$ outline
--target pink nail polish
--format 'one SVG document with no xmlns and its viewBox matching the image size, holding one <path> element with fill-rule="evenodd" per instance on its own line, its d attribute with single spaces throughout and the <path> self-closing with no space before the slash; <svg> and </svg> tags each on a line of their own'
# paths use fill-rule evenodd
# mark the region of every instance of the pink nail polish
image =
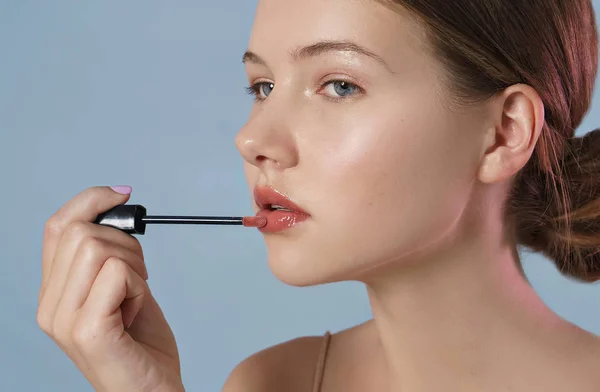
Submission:
<svg viewBox="0 0 600 392">
<path fill-rule="evenodd" d="M 126 195 L 131 194 L 132 190 L 132 187 L 130 186 L 112 186 L 111 189 L 116 192 L 122 194 Z"/>
</svg>

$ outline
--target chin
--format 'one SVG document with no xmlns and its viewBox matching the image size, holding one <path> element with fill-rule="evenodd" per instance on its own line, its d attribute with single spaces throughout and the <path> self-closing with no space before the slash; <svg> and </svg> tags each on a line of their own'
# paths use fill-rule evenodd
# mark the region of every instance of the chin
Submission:
<svg viewBox="0 0 600 392">
<path fill-rule="evenodd" d="M 363 266 L 354 266 L 352 258 L 339 258 L 343 251 L 334 251 L 330 248 L 323 249 L 317 246 L 305 245 L 295 240 L 279 238 L 266 238 L 268 261 L 270 269 L 277 279 L 288 285 L 298 287 L 305 287 L 350 280 L 357 280 L 357 274 Z"/>
<path fill-rule="evenodd" d="M 311 258 L 304 252 L 293 249 L 293 246 L 285 248 L 285 245 L 271 245 L 267 244 L 268 254 L 268 260 L 269 266 L 273 274 L 282 282 L 291 286 L 302 287 L 312 286 L 325 283 L 321 276 L 318 266 L 318 260 Z"/>
<path fill-rule="evenodd" d="M 265 240 L 269 266 L 272 273 L 282 282 L 291 286 L 302 287 L 313 286 L 338 281 L 337 276 L 339 272 L 336 267 L 344 264 L 344 260 L 335 260 L 335 257 L 327 257 L 332 254 L 329 247 L 324 249 L 319 242 L 312 240 L 306 236 L 291 236 L 278 234 L 265 236 Z"/>
</svg>

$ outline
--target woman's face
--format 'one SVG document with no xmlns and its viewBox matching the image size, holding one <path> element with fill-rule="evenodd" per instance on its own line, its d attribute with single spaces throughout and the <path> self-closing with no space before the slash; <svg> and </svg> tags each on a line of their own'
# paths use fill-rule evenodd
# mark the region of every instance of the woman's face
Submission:
<svg viewBox="0 0 600 392">
<path fill-rule="evenodd" d="M 378 266 L 402 265 L 411 251 L 433 243 L 449 233 L 466 206 L 481 156 L 483 117 L 474 109 L 451 111 L 447 104 L 449 97 L 439 80 L 440 66 L 421 46 L 425 42 L 421 29 L 404 14 L 396 12 L 372 0 L 259 0 L 245 63 L 249 83 L 256 88 L 257 98 L 248 121 L 236 137 L 236 144 L 245 160 L 245 171 L 252 194 L 256 185 L 274 187 L 311 215 L 308 220 L 282 231 L 264 234 L 271 269 L 278 278 L 289 284 L 301 286 L 341 280 L 359 280 L 366 270 L 377 271 Z"/>
</svg>

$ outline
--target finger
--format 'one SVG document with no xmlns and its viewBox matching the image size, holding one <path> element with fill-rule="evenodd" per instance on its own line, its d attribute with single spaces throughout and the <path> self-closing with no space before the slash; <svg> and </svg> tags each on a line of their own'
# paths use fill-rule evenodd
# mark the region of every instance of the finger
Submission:
<svg viewBox="0 0 600 392">
<path fill-rule="evenodd" d="M 71 268 L 76 253 L 80 248 L 85 247 L 82 242 L 90 238 L 96 238 L 107 243 L 114 243 L 122 247 L 129 249 L 143 259 L 143 251 L 139 242 L 136 238 L 117 229 L 95 224 L 90 222 L 76 221 L 70 224 L 63 234 L 59 241 L 48 279 L 46 283 L 46 287 L 40 290 L 40 307 L 42 304 L 50 310 L 56 307 L 47 305 L 52 303 L 56 306 L 57 301 L 64 289 L 65 284 L 67 280 L 68 272 Z M 144 263 L 136 265 L 137 270 L 143 276 L 147 276 L 147 271 Z M 97 241 L 91 240 L 87 245 L 102 245 Z M 101 252 L 102 248 L 93 250 Z"/>
<path fill-rule="evenodd" d="M 65 289 L 70 271 L 75 260 L 84 259 L 83 263 L 89 264 L 92 260 L 96 260 L 97 268 L 95 277 L 103 262 L 111 256 L 119 256 L 126 260 L 131 260 L 132 266 L 146 280 L 148 275 L 143 258 L 143 252 L 141 246 L 136 238 L 116 229 L 87 222 L 76 221 L 69 226 L 59 241 L 55 258 L 46 287 L 40 294 L 38 313 L 38 323 L 45 332 L 51 335 L 55 333 L 55 324 L 57 324 L 55 312 Z M 110 244 L 114 244 L 114 255 Z"/>
<path fill-rule="evenodd" d="M 115 345 L 116 342 L 123 338 L 124 321 L 129 323 L 142 306 L 145 296 L 149 291 L 147 284 L 126 262 L 115 257 L 111 257 L 104 264 L 93 284 L 86 301 L 80 311 L 74 324 L 73 335 L 73 341 L 80 351 L 90 355 L 101 355 L 107 349 L 115 350 L 117 346 L 124 347 L 129 345 Z M 130 300 L 124 315 L 121 311 L 121 305 L 126 300 Z M 114 351 L 112 355 L 119 355 Z"/>
<path fill-rule="evenodd" d="M 112 257 L 116 257 L 123 261 L 137 274 L 145 280 L 146 278 L 143 259 L 129 249 L 92 237 L 87 237 L 85 246 L 80 247 L 74 258 L 74 262 L 68 274 L 63 292 L 59 294 L 56 307 L 53 326 L 54 333 L 59 340 L 68 340 L 68 332 L 78 311 L 84 304 L 97 277 L 107 260 Z"/>
<path fill-rule="evenodd" d="M 116 257 L 123 261 L 137 274 L 145 280 L 148 278 L 143 259 L 129 249 L 106 241 L 98 238 L 88 237 L 87 244 L 79 248 L 74 258 L 74 262 L 68 274 L 63 292 L 59 296 L 58 304 L 56 307 L 55 317 L 63 323 L 70 326 L 76 312 L 83 306 L 89 294 L 95 280 L 107 260 L 112 257 Z"/>
<path fill-rule="evenodd" d="M 98 215 L 118 205 L 126 203 L 130 196 L 118 193 L 109 187 L 102 186 L 88 188 L 74 197 L 65 204 L 54 214 L 47 220 L 44 230 L 44 235 L 42 251 L 42 279 L 40 288 L 40 298 L 46 285 L 50 273 L 55 252 L 58 242 L 66 228 L 74 221 L 87 221 L 92 222 L 96 219 Z"/>
</svg>

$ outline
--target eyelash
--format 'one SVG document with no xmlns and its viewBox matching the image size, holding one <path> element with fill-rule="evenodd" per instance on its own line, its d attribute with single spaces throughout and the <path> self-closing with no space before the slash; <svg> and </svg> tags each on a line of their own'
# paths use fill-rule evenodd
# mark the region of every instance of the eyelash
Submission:
<svg viewBox="0 0 600 392">
<path fill-rule="evenodd" d="M 254 96 L 254 102 L 262 102 L 267 98 L 261 98 L 260 96 L 261 92 L 260 89 L 262 85 L 267 84 L 273 84 L 270 82 L 259 82 L 244 88 L 247 93 Z M 364 89 L 357 85 L 346 80 L 340 79 L 332 79 L 322 84 L 318 89 L 321 90 L 328 85 L 337 82 L 342 82 L 347 84 L 353 87 L 358 91 L 357 94 L 364 94 Z M 327 98 L 335 102 L 340 102 L 349 99 L 353 98 L 356 94 L 345 97 L 335 97 L 327 96 Z"/>
</svg>

